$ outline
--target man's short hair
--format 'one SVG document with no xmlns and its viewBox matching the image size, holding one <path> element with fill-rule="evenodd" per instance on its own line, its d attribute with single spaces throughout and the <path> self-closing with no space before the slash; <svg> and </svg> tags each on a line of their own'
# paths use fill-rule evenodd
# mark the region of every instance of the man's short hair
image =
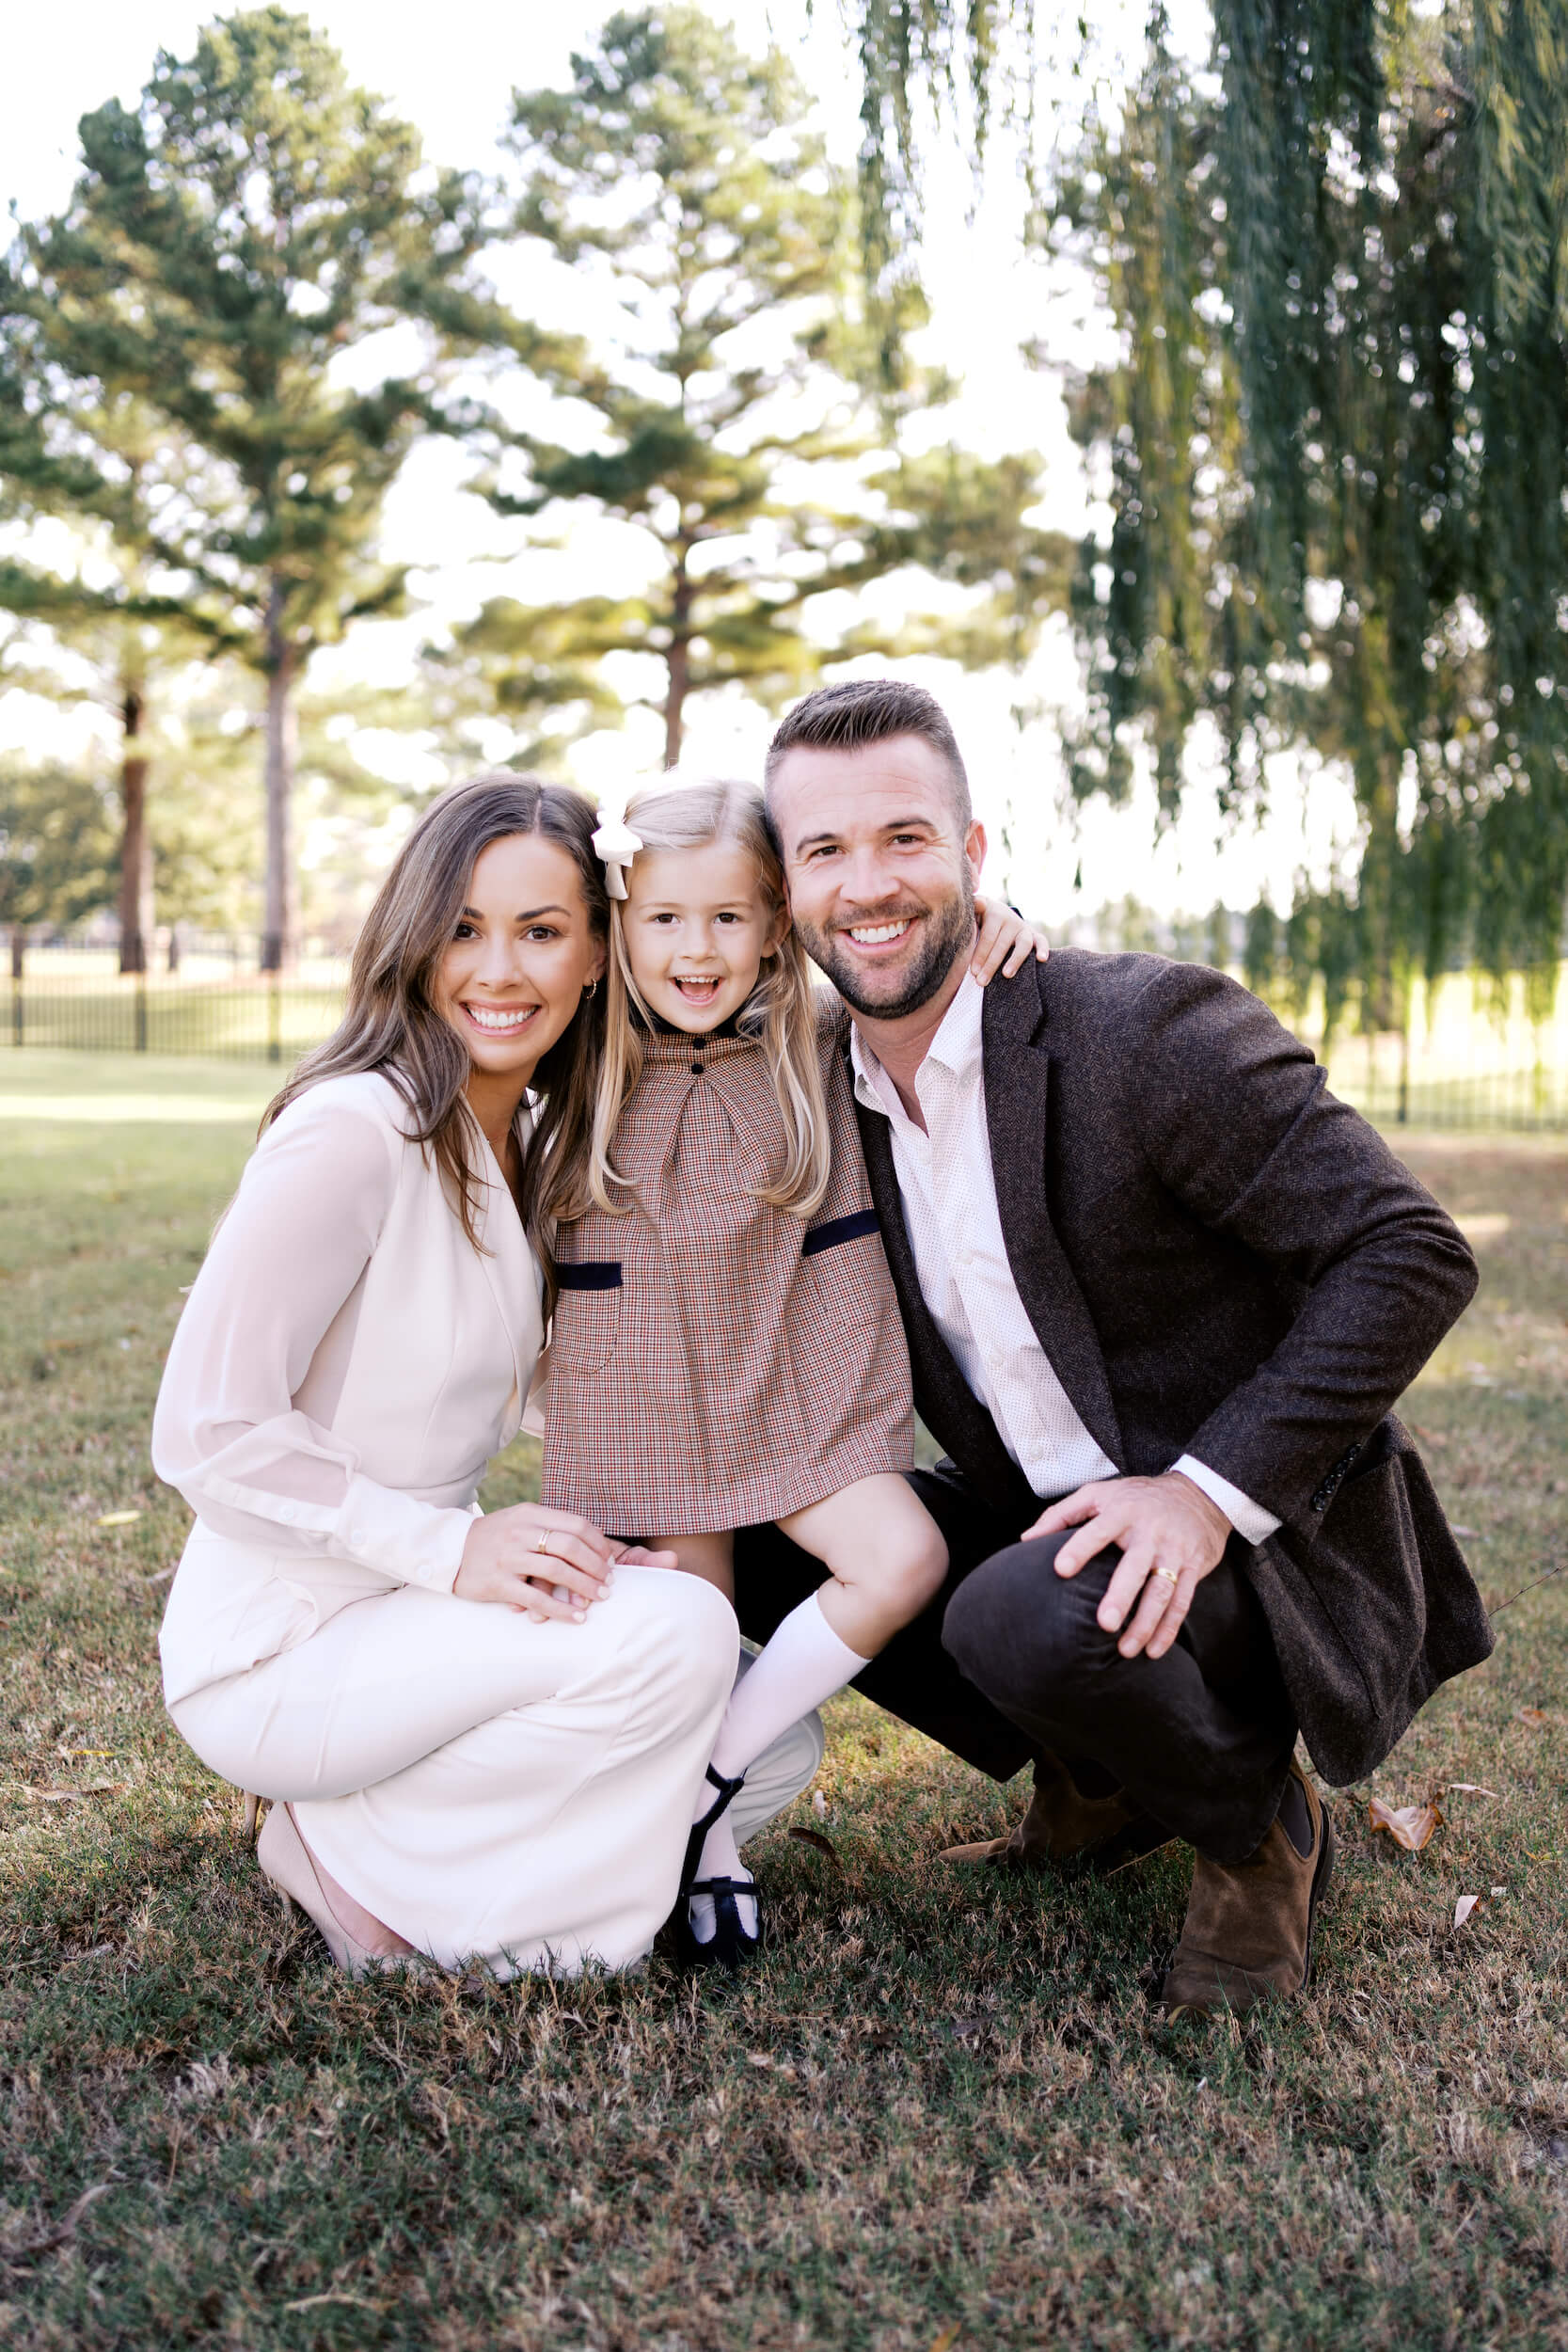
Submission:
<svg viewBox="0 0 1568 2352">
<path fill-rule="evenodd" d="M 942 756 L 950 778 L 950 803 L 961 837 L 972 821 L 973 812 L 967 774 L 951 724 L 937 700 L 923 688 L 894 679 L 839 682 L 810 692 L 784 717 L 773 735 L 765 761 L 764 781 L 770 803 L 777 767 L 789 749 L 804 747 L 854 751 L 898 736 L 920 737 Z"/>
</svg>

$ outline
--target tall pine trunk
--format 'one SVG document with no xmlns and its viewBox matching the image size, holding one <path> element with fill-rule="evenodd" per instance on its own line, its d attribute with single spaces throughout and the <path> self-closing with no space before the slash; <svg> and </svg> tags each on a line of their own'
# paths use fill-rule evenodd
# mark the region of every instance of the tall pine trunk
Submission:
<svg viewBox="0 0 1568 2352">
<path fill-rule="evenodd" d="M 667 655 L 668 684 L 665 709 L 665 768 L 672 769 L 679 763 L 684 733 L 684 705 L 689 688 L 690 617 L 695 590 L 686 571 L 686 549 L 682 547 L 676 554 L 672 602 L 672 634 Z"/>
<path fill-rule="evenodd" d="M 292 696 L 297 665 L 296 650 L 286 638 L 283 624 L 285 583 L 275 575 L 269 592 L 266 627 L 267 693 L 265 744 L 266 852 L 264 925 L 261 966 L 263 972 L 281 971 L 293 953 L 294 883 L 293 861 L 292 803 L 295 749 L 295 721 Z"/>
<path fill-rule="evenodd" d="M 119 910 L 120 930 L 119 968 L 121 974 L 145 974 L 149 969 L 154 924 L 151 844 L 147 811 L 148 759 L 141 740 L 145 716 L 145 696 L 140 680 L 129 676 L 122 680 L 122 742 L 121 773 L 122 827 Z"/>
</svg>

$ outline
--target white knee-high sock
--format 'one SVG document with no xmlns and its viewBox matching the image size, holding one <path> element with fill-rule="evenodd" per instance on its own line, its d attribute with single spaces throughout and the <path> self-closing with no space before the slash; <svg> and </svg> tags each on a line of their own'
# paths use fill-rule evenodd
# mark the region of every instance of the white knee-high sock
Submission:
<svg viewBox="0 0 1568 2352">
<path fill-rule="evenodd" d="M 784 1619 L 733 1692 L 717 1736 L 712 1761 L 715 1771 L 728 1778 L 743 1772 L 784 1731 L 850 1680 L 869 1661 L 846 1645 L 829 1625 L 815 1593 Z M 705 1782 L 695 1809 L 698 1816 L 712 1800 L 711 1785 Z"/>
<path fill-rule="evenodd" d="M 712 1769 L 732 1782 L 786 1730 L 854 1678 L 867 1661 L 836 1635 L 815 1595 L 793 1611 L 733 1690 L 712 1753 Z M 704 1841 L 697 1880 L 750 1880 L 726 1813 L 721 1815 Z M 713 1943 L 712 1896 L 691 1896 L 691 1931 L 700 1943 Z M 757 1905 L 739 1895 L 740 1924 L 749 1937 L 757 1933 Z M 690 1819 L 699 1821 L 712 1803 L 712 1781 L 703 1781 Z"/>
<path fill-rule="evenodd" d="M 736 1686 L 719 1731 L 712 1758 L 714 1770 L 728 1779 L 741 1773 L 784 1731 L 850 1680 L 869 1661 L 851 1649 L 830 1627 L 815 1594 L 787 1616 Z M 696 1874 L 700 1880 L 746 1877 L 727 1812 L 707 1833 Z M 689 1905 L 692 1930 L 700 1942 L 710 1941 L 714 1932 L 713 1899 L 694 1894 Z M 692 1818 L 700 1818 L 713 1802 L 713 1785 L 705 1779 L 698 1792 Z M 737 1898 L 742 1925 L 748 1934 L 756 1932 L 754 1901 Z"/>
</svg>

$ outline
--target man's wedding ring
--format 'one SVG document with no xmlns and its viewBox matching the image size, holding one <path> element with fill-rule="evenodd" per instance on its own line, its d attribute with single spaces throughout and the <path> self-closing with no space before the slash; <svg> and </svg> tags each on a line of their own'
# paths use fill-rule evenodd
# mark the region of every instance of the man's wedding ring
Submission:
<svg viewBox="0 0 1568 2352">
<path fill-rule="evenodd" d="M 546 1535 L 549 1530 L 541 1530 L 535 1549 L 538 1553 L 545 1554 L 547 1550 Z"/>
<path fill-rule="evenodd" d="M 1153 1573 L 1165 1581 L 1175 1587 L 1180 1583 L 1180 1572 L 1172 1570 L 1167 1566 L 1156 1565 Z"/>
</svg>

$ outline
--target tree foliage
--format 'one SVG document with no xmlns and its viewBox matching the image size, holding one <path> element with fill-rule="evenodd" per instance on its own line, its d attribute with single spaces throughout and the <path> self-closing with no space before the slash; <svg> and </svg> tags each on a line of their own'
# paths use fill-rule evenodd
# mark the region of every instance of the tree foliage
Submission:
<svg viewBox="0 0 1568 2352">
<path fill-rule="evenodd" d="M 146 403 L 205 459 L 200 489 L 158 509 L 153 553 L 170 574 L 222 612 L 227 636 L 268 686 L 266 962 L 281 960 L 294 921 L 291 808 L 295 690 L 313 653 L 364 616 L 396 612 L 404 596 L 404 572 L 381 559 L 377 543 L 385 498 L 419 434 L 452 423 L 442 355 L 480 329 L 493 342 L 510 330 L 472 267 L 488 233 L 480 187 L 469 177 L 423 170 L 417 134 L 347 82 L 338 55 L 299 17 L 268 6 L 209 25 L 185 61 L 162 53 L 135 110 L 111 101 L 80 124 L 84 169 L 63 215 L 23 230 L 0 284 L 0 312 L 56 333 L 55 361 L 72 375 Z M 389 360 L 363 348 L 387 328 L 412 318 L 430 326 L 422 362 L 394 342 Z M 63 464 L 71 451 L 42 424 Z"/>
<path fill-rule="evenodd" d="M 951 451 L 915 460 L 892 453 L 889 432 L 946 388 L 895 358 L 887 318 L 861 298 L 856 195 L 808 125 L 808 99 L 779 52 L 752 58 L 699 8 L 674 6 L 612 16 L 594 52 L 574 56 L 570 88 L 515 94 L 511 144 L 521 171 L 517 229 L 613 292 L 622 323 L 610 349 L 539 366 L 561 401 L 558 436 L 518 430 L 505 437 L 486 493 L 502 515 L 531 518 L 557 507 L 594 512 L 637 529 L 649 550 L 647 587 L 533 608 L 496 598 L 459 641 L 509 715 L 541 714 L 573 702 L 600 720 L 614 710 L 612 655 L 657 657 L 667 762 L 678 757 L 689 696 L 733 682 L 773 702 L 810 684 L 823 660 L 851 651 L 897 652 L 935 635 L 936 623 L 904 631 L 863 628 L 843 644 L 812 629 L 811 601 L 915 564 L 982 592 L 954 642 L 977 659 L 1025 650 L 1046 612 L 1064 601 L 1069 564 L 1061 540 L 1028 525 L 1039 461 L 1021 457 L 991 466 Z M 906 283 L 897 299 L 902 327 L 919 317 L 917 290 Z"/>
<path fill-rule="evenodd" d="M 1340 763 L 1353 777 L 1364 830 L 1354 890 L 1306 896 L 1266 955 L 1261 919 L 1254 948 L 1298 995 L 1314 972 L 1336 1013 L 1356 991 L 1369 1024 L 1401 1022 L 1414 974 L 1435 974 L 1468 946 L 1494 974 L 1521 966 L 1555 985 L 1568 874 L 1568 0 L 1467 0 L 1433 14 L 1384 0 L 1215 0 L 1212 72 L 1195 74 L 1172 56 L 1157 5 L 1142 79 L 1055 168 L 1040 234 L 1087 260 L 1120 330 L 1121 360 L 1078 388 L 1074 421 L 1112 514 L 1109 539 L 1086 547 L 1075 603 L 1091 693 L 1073 779 L 1079 790 L 1125 791 L 1135 745 L 1146 744 L 1167 815 L 1180 800 L 1187 738 L 1200 719 L 1218 733 L 1231 810 L 1261 805 L 1268 752 L 1287 747 Z M 957 6 L 932 0 L 927 13 L 978 72 L 990 71 Z M 868 24 L 901 18 L 899 0 L 864 0 Z M 866 49 L 867 89 L 882 69 Z"/>
</svg>

